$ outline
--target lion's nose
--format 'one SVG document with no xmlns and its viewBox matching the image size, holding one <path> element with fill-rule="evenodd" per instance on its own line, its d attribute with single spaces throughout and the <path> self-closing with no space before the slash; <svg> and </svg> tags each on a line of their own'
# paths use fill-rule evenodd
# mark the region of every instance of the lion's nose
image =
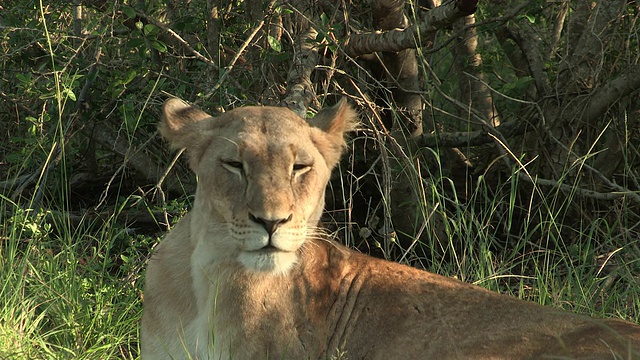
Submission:
<svg viewBox="0 0 640 360">
<path fill-rule="evenodd" d="M 254 216 L 253 214 L 249 214 L 250 220 L 263 226 L 270 236 L 276 231 L 279 226 L 291 220 L 292 216 L 291 214 L 286 218 L 282 218 L 278 219 L 270 220 L 259 217 Z"/>
</svg>

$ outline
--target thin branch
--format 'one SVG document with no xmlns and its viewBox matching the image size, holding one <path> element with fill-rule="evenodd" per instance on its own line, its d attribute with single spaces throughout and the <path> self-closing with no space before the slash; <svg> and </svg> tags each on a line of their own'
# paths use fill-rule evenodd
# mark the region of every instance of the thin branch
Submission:
<svg viewBox="0 0 640 360">
<path fill-rule="evenodd" d="M 445 40 L 438 43 L 438 45 L 423 52 L 425 54 L 435 53 L 449 46 L 453 42 L 458 40 L 463 34 L 467 32 L 469 28 L 485 27 L 490 24 L 505 23 L 519 15 L 523 13 L 523 9 L 530 6 L 532 4 L 530 2 L 526 2 L 519 5 L 514 8 L 508 13 L 504 15 L 499 16 L 485 19 L 486 20 L 478 21 L 472 24 L 468 24 L 463 27 L 458 31 L 454 33 Z"/>
<path fill-rule="evenodd" d="M 130 165 L 144 176 L 147 180 L 157 181 L 159 174 L 159 166 L 141 150 L 145 148 L 147 144 L 137 147 L 133 146 L 124 138 L 108 127 L 99 123 L 94 123 L 92 128 L 86 127 L 84 131 L 90 132 L 88 135 L 107 149 L 112 150 L 124 158 L 123 166 Z"/>
<path fill-rule="evenodd" d="M 218 90 L 229 74 L 230 74 L 239 58 L 241 57 L 244 51 L 253 40 L 265 23 L 264 17 L 256 26 L 240 48 L 235 54 L 230 63 L 224 68 L 224 72 L 216 83 L 211 89 L 203 98 L 208 99 Z M 273 2 L 270 4 L 273 5 Z"/>
<path fill-rule="evenodd" d="M 418 141 L 419 145 L 425 147 L 434 147 L 438 146 L 443 147 L 477 146 L 495 142 L 493 132 L 496 132 L 507 138 L 522 134 L 526 132 L 526 127 L 515 121 L 511 121 L 503 123 L 497 127 L 491 129 L 487 128 L 480 130 L 465 132 L 440 132 L 432 134 L 423 134 Z"/>
<path fill-rule="evenodd" d="M 535 185 L 539 185 L 557 187 L 565 191 L 574 192 L 579 196 L 602 200 L 612 200 L 627 197 L 640 205 L 640 196 L 635 192 L 615 184 L 594 168 L 583 163 L 584 167 L 592 172 L 615 191 L 604 193 L 568 185 L 554 180 L 534 177 L 526 171 L 526 168 L 510 150 L 507 145 L 506 137 L 515 135 L 524 131 L 522 124 L 513 121 L 504 123 L 496 128 L 491 128 L 488 123 L 484 130 L 472 132 L 452 133 L 444 133 L 433 135 L 423 135 L 419 143 L 424 146 L 434 145 L 447 146 L 478 145 L 493 142 L 497 143 L 499 151 L 505 156 L 503 157 L 509 167 L 508 157 L 516 160 L 523 171 L 517 173 L 520 178 Z M 606 85 L 612 87 L 615 94 L 608 97 L 614 101 L 636 89 L 640 86 L 633 87 L 635 83 L 640 83 L 640 66 L 634 66 L 629 72 Z M 488 89 L 498 95 L 514 101 L 534 105 L 543 117 L 542 111 L 536 103 L 511 98 L 499 92 L 483 82 Z M 563 144 L 547 129 L 551 138 L 570 153 L 577 157 Z M 473 117 L 483 122 L 484 120 L 472 111 L 471 113 Z M 440 94 L 448 98 L 445 93 Z M 455 98 L 449 100 L 455 102 Z"/>
<path fill-rule="evenodd" d="M 517 176 L 521 179 L 526 181 L 534 185 L 538 185 L 555 187 L 567 192 L 574 193 L 579 196 L 600 200 L 614 200 L 628 196 L 631 200 L 640 204 L 640 196 L 635 192 L 629 190 L 604 193 L 586 189 L 576 186 L 568 185 L 558 181 L 536 177 L 535 178 L 527 171 L 525 166 L 517 160 L 514 154 L 510 152 L 503 140 L 491 134 L 491 135 L 498 144 L 504 155 L 506 155 L 507 150 L 509 154 L 508 157 L 510 157 L 517 161 L 522 171 L 517 171 Z M 505 161 L 509 164 L 506 156 L 504 156 Z"/>
<path fill-rule="evenodd" d="M 590 14 L 588 22 L 568 60 L 564 62 L 558 71 L 558 75 L 557 81 L 560 86 L 570 85 L 580 91 L 582 89 L 592 89 L 598 82 L 597 80 L 602 76 L 603 62 L 604 60 L 602 55 L 608 42 L 608 37 L 616 31 L 617 24 L 621 19 L 626 7 L 627 0 L 615 0 L 604 2 L 597 2 L 596 6 Z"/>
<path fill-rule="evenodd" d="M 191 54 L 197 59 L 207 64 L 215 69 L 218 69 L 218 64 L 212 61 L 210 58 L 206 57 L 193 48 L 189 43 L 173 30 L 167 26 L 163 23 L 152 18 L 141 12 L 137 11 L 136 14 L 137 16 L 154 25 L 159 28 L 165 32 L 174 40 L 173 42 L 178 44 L 183 47 L 186 51 Z M 160 39 L 168 43 L 172 43 L 167 39 Z"/>
<path fill-rule="evenodd" d="M 549 42 L 549 46 L 546 54 L 545 55 L 545 62 L 549 60 L 556 51 L 561 38 L 562 33 L 564 28 L 565 21 L 570 8 L 569 4 L 569 0 L 563 0 L 557 13 L 554 21 L 554 25 Z"/>
<path fill-rule="evenodd" d="M 527 21 L 521 27 L 506 27 L 511 39 L 517 44 L 525 59 L 526 59 L 528 71 L 535 81 L 537 91 L 541 96 L 545 96 L 551 93 L 551 86 L 545 70 L 545 59 L 546 55 L 540 50 L 541 38 L 536 34 L 535 30 Z"/>
<path fill-rule="evenodd" d="M 29 186 L 38 185 L 34 194 L 32 197 L 28 207 L 32 209 L 36 209 L 36 211 L 31 213 L 32 216 L 38 213 L 38 209 L 43 196 L 44 182 L 50 172 L 60 161 L 63 153 L 62 149 L 66 144 L 60 144 L 59 142 L 55 142 L 52 147 L 45 161 L 41 166 L 39 170 L 26 179 L 13 193 L 11 199 L 16 201 L 24 189 Z"/>
</svg>

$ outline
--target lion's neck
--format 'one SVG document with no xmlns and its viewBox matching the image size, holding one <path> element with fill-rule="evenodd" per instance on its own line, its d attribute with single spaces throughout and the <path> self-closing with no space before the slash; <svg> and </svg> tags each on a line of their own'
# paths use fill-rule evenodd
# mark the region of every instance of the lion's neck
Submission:
<svg viewBox="0 0 640 360">
<path fill-rule="evenodd" d="M 246 338 L 262 338 L 261 348 L 255 349 L 256 354 L 275 354 L 286 350 L 288 356 L 299 352 L 301 356 L 309 350 L 301 347 L 301 342 L 320 344 L 328 344 L 330 336 L 328 329 L 333 328 L 331 314 L 341 283 L 339 279 L 341 275 L 332 273 L 329 255 L 331 245 L 321 241 L 313 241 L 307 245 L 313 247 L 313 251 L 303 251 L 298 264 L 287 274 L 256 273 L 245 269 L 237 263 L 213 261 L 208 268 L 194 269 L 193 278 L 199 311 L 209 312 L 198 317 L 213 319 L 214 332 L 222 347 L 232 349 L 242 349 Z M 324 354 L 327 349 L 314 349 L 319 354 Z M 264 333 L 268 327 L 268 334 Z"/>
</svg>

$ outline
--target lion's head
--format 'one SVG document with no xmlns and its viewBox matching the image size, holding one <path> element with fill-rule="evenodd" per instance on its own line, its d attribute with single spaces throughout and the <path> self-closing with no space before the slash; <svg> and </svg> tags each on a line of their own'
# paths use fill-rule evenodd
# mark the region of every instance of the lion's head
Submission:
<svg viewBox="0 0 640 360">
<path fill-rule="evenodd" d="M 211 242 L 210 247 L 219 259 L 238 262 L 250 270 L 282 273 L 288 271 L 297 260 L 298 252 L 319 221 L 324 205 L 324 191 L 332 169 L 336 165 L 345 146 L 344 134 L 355 126 L 356 112 L 344 101 L 334 107 L 322 111 L 307 122 L 287 108 L 273 107 L 242 107 L 214 117 L 178 99 L 171 99 L 164 106 L 160 132 L 176 148 L 184 147 L 189 155 L 191 167 L 198 177 L 198 186 L 194 208 L 198 210 L 202 231 L 194 233 L 195 241 Z M 206 238 L 211 232 L 223 235 Z"/>
</svg>

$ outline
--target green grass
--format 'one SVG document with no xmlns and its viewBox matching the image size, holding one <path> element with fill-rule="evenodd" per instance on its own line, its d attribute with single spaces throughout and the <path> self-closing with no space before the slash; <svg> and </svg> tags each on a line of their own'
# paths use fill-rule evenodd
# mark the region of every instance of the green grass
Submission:
<svg viewBox="0 0 640 360">
<path fill-rule="evenodd" d="M 10 216 L 3 216 L 0 266 L 0 359 L 37 359 L 60 358 L 83 359 L 120 359 L 135 358 L 137 353 L 138 321 L 141 313 L 140 282 L 140 267 L 118 262 L 116 253 L 112 255 L 113 239 L 121 238 L 108 229 L 109 223 L 96 231 L 77 230 L 72 232 L 54 233 L 44 220 L 45 216 L 30 216 L 29 212 L 20 211 L 4 203 L 3 215 L 14 213 Z M 64 227 L 54 226 L 58 230 Z"/>
</svg>

